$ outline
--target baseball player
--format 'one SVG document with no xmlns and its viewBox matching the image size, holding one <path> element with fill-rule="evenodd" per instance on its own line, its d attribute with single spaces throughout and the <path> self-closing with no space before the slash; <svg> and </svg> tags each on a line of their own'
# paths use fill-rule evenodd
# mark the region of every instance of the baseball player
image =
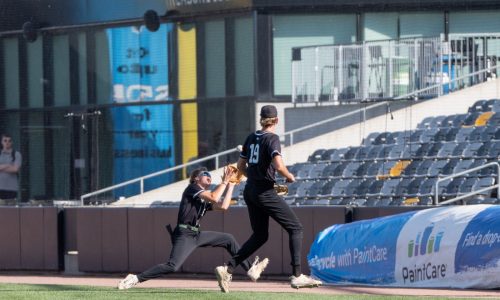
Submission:
<svg viewBox="0 0 500 300">
<path fill-rule="evenodd" d="M 251 134 L 246 138 L 237 164 L 238 170 L 248 177 L 244 192 L 244 200 L 247 206 L 251 225 L 253 232 L 251 236 L 225 266 L 218 266 L 215 271 L 219 284 L 224 293 L 228 291 L 234 268 L 243 262 L 266 242 L 268 238 L 269 216 L 285 229 L 289 235 L 289 248 L 291 255 L 291 264 L 293 268 L 293 273 L 291 277 L 291 286 L 295 288 L 320 286 L 322 282 L 302 274 L 300 265 L 303 230 L 302 224 L 283 198 L 279 196 L 274 188 L 276 171 L 284 177 L 287 182 L 295 182 L 295 177 L 288 170 L 282 159 L 279 136 L 274 133 L 278 122 L 277 109 L 272 104 L 261 107 L 260 118 L 261 129 Z"/>
<path fill-rule="evenodd" d="M 211 184 L 211 174 L 204 168 L 200 168 L 193 171 L 190 176 L 190 183 L 184 191 L 182 197 L 179 209 L 177 226 L 173 232 L 172 239 L 172 248 L 169 260 L 165 263 L 159 264 L 137 275 L 130 274 L 118 284 L 118 289 L 128 289 L 141 282 L 159 277 L 164 274 L 175 272 L 179 269 L 190 254 L 198 247 L 223 247 L 232 255 L 236 254 L 239 249 L 239 245 L 231 234 L 211 231 L 201 231 L 200 226 L 200 220 L 208 210 L 216 209 L 221 210 L 227 210 L 230 204 L 233 190 L 235 183 L 231 183 L 229 180 L 234 171 L 227 167 L 224 168 L 223 181 L 212 191 L 208 190 Z M 260 262 L 257 256 L 251 267 L 247 259 L 241 262 L 242 267 L 247 271 L 247 275 L 255 282 L 268 264 L 268 258 L 266 258 Z M 221 199 L 224 190 L 226 190 L 225 198 Z"/>
</svg>

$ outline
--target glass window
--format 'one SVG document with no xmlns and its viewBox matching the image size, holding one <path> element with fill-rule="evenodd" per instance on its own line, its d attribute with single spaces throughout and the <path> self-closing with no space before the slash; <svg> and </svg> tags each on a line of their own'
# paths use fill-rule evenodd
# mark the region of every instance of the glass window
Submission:
<svg viewBox="0 0 500 300">
<path fill-rule="evenodd" d="M 500 12 L 496 11 L 467 11 L 463 12 L 450 12 L 450 33 L 494 33 L 499 31 L 500 25 Z"/>
<path fill-rule="evenodd" d="M 356 17 L 354 14 L 350 15 L 320 15 L 284 15 L 274 16 L 273 21 L 273 56 L 274 78 L 274 95 L 291 95 L 291 68 L 292 48 L 302 46 L 333 44 L 343 44 L 355 42 L 356 36 Z"/>
<path fill-rule="evenodd" d="M 70 85 L 69 62 L 69 40 L 67 35 L 62 35 L 58 36 L 54 36 L 52 42 L 53 40 L 53 46 L 54 86 L 54 106 L 61 106 L 70 105 Z"/>
<path fill-rule="evenodd" d="M 95 66 L 96 76 L 95 80 L 97 103 L 100 104 L 107 104 L 111 103 L 112 87 L 111 79 L 110 60 L 110 55 L 108 38 L 105 31 L 99 31 L 95 33 Z"/>
<path fill-rule="evenodd" d="M 444 33 L 444 14 L 441 12 L 436 12 L 434 13 L 407 13 L 400 14 L 400 38 L 425 37 L 431 37 L 438 36 L 442 33 Z"/>
<path fill-rule="evenodd" d="M 235 19 L 235 29 L 234 33 L 235 45 L 235 96 L 249 96 L 254 94 L 254 59 L 253 26 L 253 22 L 252 18 L 241 18 L 239 19 Z"/>
<path fill-rule="evenodd" d="M 79 96 L 80 104 L 87 104 L 88 102 L 87 74 L 87 57 L 86 46 L 87 46 L 86 39 L 86 33 L 79 33 L 77 38 L 78 42 L 78 46 L 76 50 L 78 55 L 79 87 Z"/>
<path fill-rule="evenodd" d="M 398 38 L 397 33 L 398 13 L 368 13 L 364 15 L 364 23 L 363 28 L 364 40 L 367 41 L 379 40 L 396 39 Z"/>
<path fill-rule="evenodd" d="M 43 73 L 43 37 L 41 36 L 34 42 L 30 43 L 26 43 L 27 51 L 27 77 L 28 99 L 29 107 L 34 108 L 39 108 L 44 106 L 43 92 L 45 84 L 50 84 L 44 76 Z"/>
<path fill-rule="evenodd" d="M 3 69 L 4 86 L 5 90 L 3 95 L 1 95 L 5 97 L 5 102 L 6 108 L 10 109 L 15 108 L 19 108 L 19 100 L 20 96 L 19 91 L 19 56 L 18 54 L 19 50 L 18 37 L 14 38 L 7 38 L 3 39 L 3 55 L 4 71 Z"/>
<path fill-rule="evenodd" d="M 225 26 L 224 19 L 220 21 L 210 21 L 205 23 L 205 80 L 206 88 L 205 86 L 206 97 L 221 97 L 225 96 L 226 86 L 226 67 L 225 60 L 226 56 L 225 49 Z"/>
</svg>

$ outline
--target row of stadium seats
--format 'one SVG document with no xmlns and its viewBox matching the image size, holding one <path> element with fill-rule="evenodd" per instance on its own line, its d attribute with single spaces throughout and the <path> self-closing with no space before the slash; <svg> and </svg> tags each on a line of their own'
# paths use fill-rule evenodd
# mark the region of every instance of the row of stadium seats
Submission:
<svg viewBox="0 0 500 300">
<path fill-rule="evenodd" d="M 403 132 L 374 132 L 368 135 L 360 146 L 316 150 L 311 154 L 306 162 L 297 163 L 288 167 L 298 181 L 288 184 L 289 193 L 283 198 L 291 205 L 347 205 L 370 206 L 406 205 L 433 205 L 436 183 L 440 177 L 461 173 L 461 176 L 440 182 L 438 186 L 439 201 L 447 200 L 476 191 L 481 191 L 469 203 L 497 203 L 496 190 L 482 190 L 495 184 L 499 172 L 497 164 L 467 173 L 470 169 L 500 161 L 500 99 L 478 100 L 466 113 L 460 115 L 429 117 L 420 122 L 415 130 Z M 235 188 L 234 195 L 242 203 L 244 182 Z M 278 183 L 284 183 L 284 179 L 277 176 Z"/>
<path fill-rule="evenodd" d="M 378 204 L 395 205 L 413 204 L 418 201 L 418 205 L 432 205 L 434 197 L 437 177 L 427 178 L 428 177 L 401 178 L 397 177 L 384 180 L 368 179 L 338 179 L 298 180 L 288 186 L 289 190 L 284 198 L 290 205 L 316 205 L 320 204 L 339 205 L 374 205 Z M 491 186 L 495 181 L 495 177 L 458 177 L 438 183 L 440 200 L 446 200 Z M 476 199 L 476 203 L 498 204 L 497 199 L 493 197 L 491 191 L 481 192 Z M 234 193 L 238 199 L 242 201 L 243 182 Z"/>
<path fill-rule="evenodd" d="M 377 178 L 418 176 L 433 177 L 440 175 L 448 175 L 457 173 L 480 166 L 496 160 L 489 160 L 481 158 L 471 159 L 449 158 L 451 159 L 437 159 L 435 160 L 427 159 L 374 161 L 353 161 L 309 163 L 300 163 L 290 166 L 289 170 L 294 174 L 297 179 L 309 180 L 314 179 L 351 178 L 362 178 L 373 177 Z M 498 171 L 495 167 L 488 167 L 471 173 L 469 176 L 480 177 L 497 175 Z"/>
<path fill-rule="evenodd" d="M 435 194 L 436 182 L 440 177 L 452 174 L 464 173 L 460 176 L 439 183 L 438 189 L 441 201 L 457 197 L 492 186 L 498 177 L 498 169 L 496 165 L 471 172 L 465 171 L 493 162 L 498 162 L 500 153 L 500 99 L 477 100 L 465 114 L 429 117 L 420 122 L 415 130 L 403 132 L 375 132 L 368 135 L 360 146 L 331 149 L 318 149 L 309 158 L 307 162 L 293 165 L 288 168 L 296 175 L 297 182 L 289 184 L 289 192 L 285 199 L 290 204 L 362 205 L 367 206 L 419 204 L 417 205 L 431 205 Z M 470 203 L 497 203 L 496 191 L 489 190 L 480 192 Z"/>
<path fill-rule="evenodd" d="M 500 154 L 500 141 L 491 140 L 482 142 L 467 141 L 459 142 L 431 142 L 420 144 L 390 144 L 380 145 L 358 146 L 344 148 L 322 149 L 316 150 L 308 159 L 308 163 L 349 161 L 365 161 L 388 160 L 415 159 L 435 159 L 458 158 L 466 159 L 471 158 L 497 159 Z"/>
</svg>

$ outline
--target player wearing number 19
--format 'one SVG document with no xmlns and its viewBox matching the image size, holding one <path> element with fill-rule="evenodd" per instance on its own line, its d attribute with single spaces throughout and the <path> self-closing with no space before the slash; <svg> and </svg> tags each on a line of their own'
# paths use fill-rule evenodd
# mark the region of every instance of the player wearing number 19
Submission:
<svg viewBox="0 0 500 300">
<path fill-rule="evenodd" d="M 228 291 L 231 275 L 234 269 L 257 250 L 268 240 L 269 218 L 271 217 L 285 229 L 289 236 L 289 247 L 293 272 L 291 279 L 291 286 L 295 288 L 320 286 L 321 282 L 301 273 L 301 253 L 303 233 L 303 227 L 295 214 L 282 197 L 279 196 L 274 188 L 276 171 L 284 177 L 287 182 L 295 182 L 295 177 L 288 170 L 282 159 L 280 141 L 279 136 L 274 133 L 278 123 L 277 108 L 271 104 L 262 107 L 260 114 L 260 124 L 262 128 L 248 136 L 243 146 L 237 165 L 238 169 L 248 178 L 244 191 L 244 200 L 247 206 L 251 225 L 253 232 L 251 236 L 225 266 L 219 266 L 215 270 L 219 285 L 224 292 Z"/>
</svg>

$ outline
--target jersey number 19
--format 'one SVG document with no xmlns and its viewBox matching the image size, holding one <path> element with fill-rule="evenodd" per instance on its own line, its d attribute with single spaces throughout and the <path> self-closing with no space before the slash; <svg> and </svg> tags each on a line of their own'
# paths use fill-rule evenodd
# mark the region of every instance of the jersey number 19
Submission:
<svg viewBox="0 0 500 300">
<path fill-rule="evenodd" d="M 259 144 L 252 144 L 248 147 L 250 147 L 250 151 L 251 151 L 249 159 L 249 163 L 252 163 L 257 164 L 259 160 Z"/>
</svg>

